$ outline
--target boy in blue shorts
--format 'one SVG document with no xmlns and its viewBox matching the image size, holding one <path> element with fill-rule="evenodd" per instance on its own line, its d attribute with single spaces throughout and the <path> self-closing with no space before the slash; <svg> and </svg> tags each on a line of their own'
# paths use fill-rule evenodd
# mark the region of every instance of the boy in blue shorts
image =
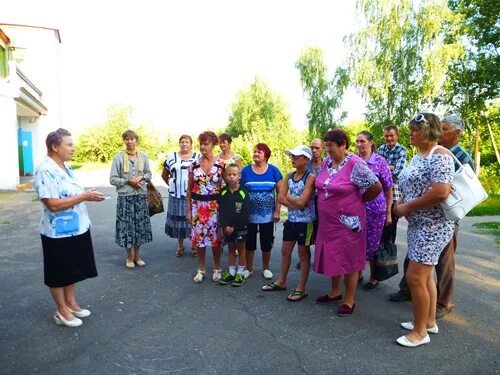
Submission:
<svg viewBox="0 0 500 375">
<path fill-rule="evenodd" d="M 246 252 L 245 242 L 246 242 L 248 218 L 248 208 L 249 202 L 248 193 L 245 188 L 241 187 L 239 183 L 240 179 L 240 171 L 237 164 L 229 164 L 225 169 L 225 179 L 226 185 L 221 191 L 218 199 L 219 209 L 219 224 L 222 229 L 225 241 L 228 245 L 228 270 L 223 275 L 219 283 L 223 285 L 231 284 L 236 287 L 242 285 L 245 279 L 243 275 L 245 270 Z M 239 251 L 239 264 L 236 270 L 236 251 Z"/>
<path fill-rule="evenodd" d="M 296 242 L 298 245 L 298 251 L 301 264 L 299 284 L 286 299 L 291 302 L 298 302 L 307 296 L 306 285 L 309 273 L 310 263 L 310 247 L 314 242 L 315 237 L 313 224 L 316 219 L 314 204 L 315 178 L 307 169 L 312 153 L 309 147 L 301 145 L 291 150 L 287 150 L 286 154 L 290 156 L 292 165 L 296 170 L 286 175 L 283 181 L 283 187 L 278 194 L 278 202 L 288 208 L 288 219 L 284 223 L 281 266 L 280 274 L 275 281 L 262 287 L 262 291 L 279 291 L 287 289 L 286 283 L 291 261 L 291 255 Z"/>
</svg>

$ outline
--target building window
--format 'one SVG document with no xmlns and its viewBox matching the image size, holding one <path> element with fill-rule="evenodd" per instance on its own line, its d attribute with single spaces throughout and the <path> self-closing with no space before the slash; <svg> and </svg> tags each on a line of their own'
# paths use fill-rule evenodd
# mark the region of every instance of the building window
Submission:
<svg viewBox="0 0 500 375">
<path fill-rule="evenodd" d="M 7 77 L 8 73 L 7 64 L 7 51 L 1 44 L 0 46 L 0 76 L 3 77 Z"/>
</svg>

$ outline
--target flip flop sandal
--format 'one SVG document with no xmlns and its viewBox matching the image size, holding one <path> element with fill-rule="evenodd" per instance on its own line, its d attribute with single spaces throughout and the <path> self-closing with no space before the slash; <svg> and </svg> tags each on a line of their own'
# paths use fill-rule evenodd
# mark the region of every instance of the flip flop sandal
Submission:
<svg viewBox="0 0 500 375">
<path fill-rule="evenodd" d="M 308 293 L 305 291 L 298 290 L 294 289 L 291 294 L 287 297 L 287 300 L 291 302 L 296 302 L 300 301 L 308 296 Z M 292 298 L 290 297 L 297 296 L 297 298 Z"/>
<path fill-rule="evenodd" d="M 266 285 L 265 284 L 262 288 L 262 290 L 266 292 L 277 291 L 283 291 L 287 289 L 286 287 L 282 287 L 277 284 L 274 282 L 271 283 Z"/>
</svg>

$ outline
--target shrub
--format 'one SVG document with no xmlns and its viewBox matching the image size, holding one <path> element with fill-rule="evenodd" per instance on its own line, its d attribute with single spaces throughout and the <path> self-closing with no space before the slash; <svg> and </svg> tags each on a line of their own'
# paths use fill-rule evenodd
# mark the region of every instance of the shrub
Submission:
<svg viewBox="0 0 500 375">
<path fill-rule="evenodd" d="M 500 195 L 500 164 L 496 163 L 484 166 L 481 166 L 479 176 L 479 178 L 485 190 L 491 195 Z"/>
</svg>

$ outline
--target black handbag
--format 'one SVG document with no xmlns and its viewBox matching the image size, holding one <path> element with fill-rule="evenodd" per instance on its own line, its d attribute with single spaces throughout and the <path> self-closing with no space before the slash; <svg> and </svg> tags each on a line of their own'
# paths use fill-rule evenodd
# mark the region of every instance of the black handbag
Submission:
<svg viewBox="0 0 500 375">
<path fill-rule="evenodd" d="M 375 274 L 374 276 L 377 281 L 382 281 L 390 278 L 399 273 L 398 267 L 397 252 L 397 248 L 396 244 L 395 244 L 388 240 L 389 241 L 383 241 L 381 242 L 379 251 L 375 253 L 374 257 L 375 269 Z"/>
</svg>

